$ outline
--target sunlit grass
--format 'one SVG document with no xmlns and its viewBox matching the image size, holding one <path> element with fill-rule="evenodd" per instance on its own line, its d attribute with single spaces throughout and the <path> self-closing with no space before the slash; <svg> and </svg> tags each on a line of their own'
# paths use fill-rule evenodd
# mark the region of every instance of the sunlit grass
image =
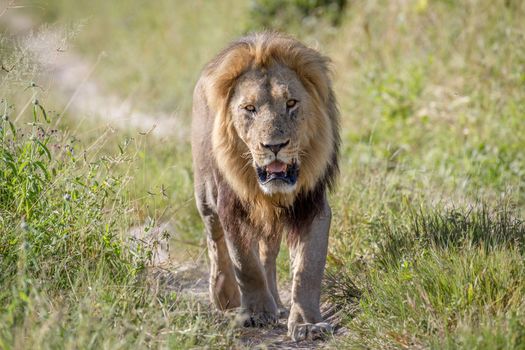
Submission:
<svg viewBox="0 0 525 350">
<path fill-rule="evenodd" d="M 342 324 L 350 331 L 333 344 L 345 348 L 411 348 L 518 349 L 525 343 L 524 312 L 523 216 L 525 212 L 525 89 L 525 8 L 521 1 L 413 1 L 349 1 L 337 28 L 320 21 L 319 31 L 295 22 L 288 30 L 333 58 L 335 88 L 342 113 L 343 138 L 339 187 L 331 196 L 333 214 L 328 270 L 339 279 L 327 279 L 327 297 L 346 311 Z M 131 226 L 151 225 L 168 221 L 174 224 L 180 250 L 202 250 L 202 225 L 193 203 L 191 150 L 187 139 L 161 138 L 113 129 L 69 110 L 51 144 L 73 145 L 73 157 L 63 149 L 52 152 L 52 161 L 31 137 L 41 124 L 30 126 L 33 98 L 38 97 L 54 121 L 63 97 L 53 96 L 53 89 L 26 88 L 43 77 L 26 57 L 17 70 L 2 76 L 2 99 L 8 99 L 10 120 L 22 115 L 17 126 L 27 131 L 18 141 L 20 152 L 3 144 L 3 151 L 17 154 L 15 168 L 29 160 L 26 177 L 2 182 L 0 231 L 6 245 L 2 245 L 2 296 L 8 306 L 1 309 L 0 347 L 87 347 L 98 348 L 161 347 L 233 347 L 237 337 L 226 320 L 197 301 L 179 294 L 160 295 L 138 276 L 148 251 L 131 256 L 123 236 Z M 180 119 L 182 129 L 189 126 L 192 88 L 203 64 L 228 42 L 252 27 L 249 2 L 160 1 L 146 7 L 143 2 L 75 2 L 55 0 L 29 9 L 38 20 L 72 27 L 77 34 L 68 47 L 92 62 L 105 52 L 92 77 L 105 88 L 148 113 L 166 112 Z M 22 54 L 2 37 L 2 62 L 13 63 L 8 53 Z M 288 263 L 285 250 L 278 259 L 281 281 L 288 281 Z M 20 239 L 29 235 L 37 243 L 26 247 Z M 2 165 L 6 180 L 10 167 L 6 161 Z M 50 175 L 41 172 L 39 160 Z"/>
</svg>

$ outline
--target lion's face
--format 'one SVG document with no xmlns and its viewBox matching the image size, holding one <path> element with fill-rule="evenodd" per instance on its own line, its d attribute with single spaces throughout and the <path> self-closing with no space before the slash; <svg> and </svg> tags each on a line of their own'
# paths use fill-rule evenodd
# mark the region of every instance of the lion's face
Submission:
<svg viewBox="0 0 525 350">
<path fill-rule="evenodd" d="M 304 141 L 301 136 L 305 134 L 306 121 L 309 113 L 309 100 L 307 92 L 294 72 L 288 68 L 275 63 L 269 68 L 258 68 L 250 70 L 239 77 L 229 104 L 229 108 L 234 126 L 239 137 L 246 144 L 248 151 L 244 156 L 249 164 L 254 168 L 253 176 L 255 176 L 262 191 L 267 194 L 288 193 L 295 191 L 298 180 L 301 175 L 301 156 L 304 151 Z"/>
<path fill-rule="evenodd" d="M 202 79 L 206 104 L 194 107 L 208 111 L 214 116 L 211 140 L 214 161 L 223 178 L 241 200 L 252 208 L 251 218 L 262 222 L 272 215 L 280 213 L 280 208 L 289 208 L 299 196 L 309 196 L 316 189 L 321 191 L 332 184 L 338 169 L 337 160 L 339 139 L 338 124 L 338 112 L 329 75 L 329 60 L 317 52 L 290 38 L 272 33 L 262 33 L 241 40 L 232 44 L 206 66 Z"/>
</svg>

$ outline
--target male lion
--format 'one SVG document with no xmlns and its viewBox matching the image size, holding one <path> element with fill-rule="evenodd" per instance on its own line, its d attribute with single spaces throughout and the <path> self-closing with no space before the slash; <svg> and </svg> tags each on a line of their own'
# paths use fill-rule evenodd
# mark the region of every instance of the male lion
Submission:
<svg viewBox="0 0 525 350">
<path fill-rule="evenodd" d="M 210 263 L 210 299 L 221 310 L 240 307 L 240 319 L 245 326 L 259 326 L 274 322 L 286 313 L 278 293 L 276 279 L 276 261 L 283 232 L 287 232 L 293 271 L 293 282 L 287 332 L 295 341 L 310 337 L 315 330 L 330 331 L 330 325 L 322 322 L 319 306 L 321 283 L 326 259 L 331 210 L 327 202 L 326 191 L 332 188 L 338 171 L 339 129 L 339 116 L 329 74 L 329 59 L 291 38 L 278 33 L 258 33 L 240 39 L 229 46 L 207 65 L 195 87 L 193 104 L 192 141 L 196 203 L 206 229 Z"/>
</svg>

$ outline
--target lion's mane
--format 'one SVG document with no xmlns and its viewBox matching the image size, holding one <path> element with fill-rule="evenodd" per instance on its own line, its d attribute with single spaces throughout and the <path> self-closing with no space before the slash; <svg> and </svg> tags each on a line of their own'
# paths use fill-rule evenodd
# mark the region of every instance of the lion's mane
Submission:
<svg viewBox="0 0 525 350">
<path fill-rule="evenodd" d="M 338 172 L 338 157 L 340 140 L 339 131 L 339 114 L 330 78 L 329 59 L 316 51 L 287 36 L 271 32 L 266 32 L 245 37 L 231 44 L 206 66 L 203 73 L 205 90 L 208 98 L 209 107 L 215 114 L 212 136 L 212 147 L 216 164 L 231 189 L 239 199 L 244 209 L 255 224 L 270 229 L 276 217 L 286 216 L 292 228 L 312 218 L 316 213 L 327 188 L 331 190 Z M 250 69 L 267 67 L 275 63 L 279 63 L 293 70 L 305 88 L 314 108 L 313 115 L 319 116 L 308 120 L 309 144 L 303 146 L 301 158 L 301 166 L 297 189 L 294 193 L 268 196 L 261 192 L 251 166 L 247 166 L 245 154 L 249 151 L 236 132 L 228 108 L 236 81 L 242 74 Z"/>
</svg>

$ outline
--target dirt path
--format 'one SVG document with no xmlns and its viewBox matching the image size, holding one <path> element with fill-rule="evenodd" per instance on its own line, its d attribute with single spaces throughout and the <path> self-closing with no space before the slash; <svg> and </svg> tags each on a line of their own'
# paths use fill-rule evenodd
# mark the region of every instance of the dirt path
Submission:
<svg viewBox="0 0 525 350">
<path fill-rule="evenodd" d="M 150 277 L 154 280 L 156 285 L 164 291 L 168 290 L 191 294 L 195 298 L 205 304 L 209 305 L 208 292 L 208 272 L 204 247 L 201 253 L 193 257 L 186 256 L 183 260 L 172 256 L 182 253 L 170 248 L 171 244 L 160 237 L 176 237 L 177 233 L 172 225 L 165 223 L 152 228 L 145 237 L 142 228 L 138 227 L 131 230 L 130 234 L 134 237 L 153 247 L 153 264 Z M 286 319 L 281 319 L 277 325 L 271 328 L 244 328 L 241 333 L 240 340 L 241 344 L 249 348 L 276 349 L 315 349 L 328 347 L 326 341 L 305 341 L 297 343 L 287 337 Z M 328 303 L 324 303 L 321 308 L 324 320 L 335 326 L 336 330 L 333 336 L 339 336 L 345 333 L 346 329 L 338 327 L 341 315 L 335 307 Z M 279 288 L 281 298 L 285 306 L 289 308 L 291 285 L 282 283 Z"/>
<path fill-rule="evenodd" d="M 135 109 L 131 102 L 115 94 L 104 92 L 100 85 L 92 76 L 99 62 L 89 62 L 71 50 L 67 48 L 67 34 L 56 28 L 35 29 L 30 18 L 8 13 L 0 17 L 0 23 L 20 39 L 19 43 L 23 51 L 29 55 L 44 73 L 46 84 L 66 99 L 67 103 L 61 115 L 67 114 L 81 118 L 95 118 L 117 129 L 139 132 L 148 132 L 159 138 L 176 135 L 180 140 L 187 140 L 187 130 L 177 121 L 177 116 L 152 111 L 148 113 Z M 160 287 L 190 294 L 208 304 L 208 274 L 205 257 L 201 256 L 191 261 L 182 263 L 171 256 L 168 243 L 159 237 L 166 231 L 175 236 L 174 227 L 164 222 L 144 235 L 144 229 L 140 227 L 129 229 L 130 236 L 143 241 L 154 247 L 154 258 L 151 277 L 155 279 Z M 324 347 L 327 343 L 320 341 L 307 341 L 296 343 L 287 338 L 286 320 L 282 319 L 274 328 L 259 328 L 243 329 L 240 339 L 242 345 L 248 348 L 289 349 L 310 349 Z M 323 305 L 323 314 L 326 320 L 332 323 L 337 323 L 337 312 L 329 305 Z M 282 301 L 289 306 L 290 299 L 289 286 L 281 286 Z M 340 329 L 336 334 L 342 334 Z"/>
<path fill-rule="evenodd" d="M 181 264 L 176 261 L 168 261 L 151 269 L 152 270 L 152 277 L 162 290 L 171 290 L 184 293 L 189 293 L 203 303 L 209 305 L 208 296 L 208 272 L 204 261 L 198 261 Z M 280 319 L 278 324 L 272 327 L 262 328 L 244 328 L 241 330 L 240 341 L 241 345 L 247 348 L 276 349 L 319 349 L 328 347 L 328 342 L 319 340 L 313 341 L 304 341 L 297 343 L 287 337 L 286 319 Z M 339 315 L 334 307 L 327 303 L 321 306 L 323 318 L 328 322 L 336 326 L 336 331 L 333 336 L 339 336 L 345 333 L 345 329 L 337 328 L 339 321 Z M 289 307 L 290 303 L 290 292 L 291 286 L 287 285 L 281 285 L 280 290 L 281 298 L 285 306 Z"/>
<path fill-rule="evenodd" d="M 18 44 L 22 52 L 31 58 L 34 64 L 38 65 L 40 71 L 53 93 L 64 97 L 67 102 L 60 115 L 68 114 L 81 120 L 88 117 L 98 119 L 114 128 L 144 133 L 148 132 L 157 137 L 175 136 L 182 140 L 187 139 L 187 130 L 175 114 L 169 114 L 157 111 L 144 112 L 136 108 L 130 99 L 124 99 L 116 94 L 104 90 L 99 82 L 94 79 L 93 74 L 101 60 L 105 59 L 104 54 L 100 54 L 96 62 L 90 62 L 74 52 L 68 44 L 71 34 L 63 29 L 50 26 L 36 28 L 31 19 L 10 9 L 0 17 L 0 22 L 7 30 L 9 34 L 18 38 Z M 59 118 L 56 123 L 60 122 Z"/>
</svg>

